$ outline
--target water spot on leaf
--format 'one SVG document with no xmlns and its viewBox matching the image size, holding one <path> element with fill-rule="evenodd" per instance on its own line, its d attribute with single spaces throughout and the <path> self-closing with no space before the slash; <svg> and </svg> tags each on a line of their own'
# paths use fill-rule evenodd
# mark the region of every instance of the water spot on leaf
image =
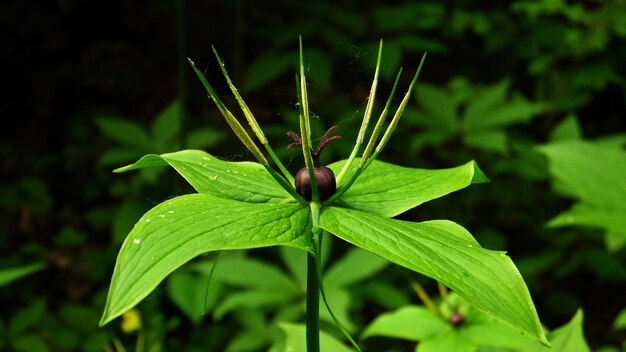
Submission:
<svg viewBox="0 0 626 352">
<path fill-rule="evenodd" d="M 218 176 L 216 175 L 212 176 L 209 177 L 209 178 L 214 181 L 217 180 Z"/>
<path fill-rule="evenodd" d="M 166 216 L 164 214 L 160 214 L 159 216 L 160 218 L 164 218 Z"/>
<path fill-rule="evenodd" d="M 468 245 L 469 248 L 473 248 L 473 245 Z"/>
<path fill-rule="evenodd" d="M 212 160 L 208 157 L 204 157 L 201 159 L 208 161 Z"/>
<path fill-rule="evenodd" d="M 152 219 L 148 218 L 144 221 L 147 223 L 151 222 L 151 220 Z"/>
<path fill-rule="evenodd" d="M 173 214 L 174 212 L 174 210 L 169 210 L 168 212 L 169 214 Z"/>
<path fill-rule="evenodd" d="M 141 243 L 141 240 L 136 238 L 133 240 L 133 244 L 137 245 Z"/>
</svg>

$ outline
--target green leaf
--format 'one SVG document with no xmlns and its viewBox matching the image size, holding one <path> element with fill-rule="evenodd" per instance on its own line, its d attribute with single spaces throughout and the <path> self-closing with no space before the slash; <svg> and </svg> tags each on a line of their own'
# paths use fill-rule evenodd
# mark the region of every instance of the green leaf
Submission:
<svg viewBox="0 0 626 352">
<path fill-rule="evenodd" d="M 370 252 L 357 248 L 352 248 L 348 253 L 333 264 L 333 266 L 323 275 L 324 285 L 328 291 L 335 287 L 345 287 L 366 279 L 376 274 L 386 267 L 390 262 Z"/>
<path fill-rule="evenodd" d="M 20 279 L 42 270 L 46 267 L 46 263 L 35 263 L 29 265 L 18 267 L 9 268 L 0 270 L 0 287 L 4 286 L 12 282 Z"/>
<path fill-rule="evenodd" d="M 461 166 L 448 169 L 432 170 L 409 168 L 399 166 L 378 161 L 374 161 L 358 178 L 351 187 L 339 200 L 351 208 L 388 217 L 400 214 L 430 200 L 438 198 L 455 191 L 466 187 L 472 183 L 485 182 L 487 179 L 473 160 Z M 327 166 L 336 172 L 341 169 L 345 161 L 341 161 Z"/>
<path fill-rule="evenodd" d="M 151 154 L 145 156 L 135 163 L 115 170 L 115 172 L 120 172 L 156 166 L 171 165 L 200 193 L 205 193 L 218 197 L 254 203 L 280 203 L 293 202 L 293 198 L 281 187 L 272 178 L 261 164 L 250 162 L 233 162 L 223 161 L 203 151 L 195 150 L 185 150 L 177 152 L 159 155 Z"/>
<path fill-rule="evenodd" d="M 559 226 L 570 226 L 574 225 L 596 227 L 607 229 L 612 233 L 616 235 L 626 235 L 626 218 L 624 215 L 626 212 L 626 208 L 616 208 L 600 207 L 583 203 L 577 203 L 568 210 L 558 215 L 548 222 L 548 226 L 558 227 Z"/>
<path fill-rule="evenodd" d="M 492 131 L 488 130 L 486 131 L 482 131 L 465 134 L 463 137 L 464 143 L 468 146 L 490 152 L 494 152 L 502 154 L 505 154 L 507 150 L 507 141 L 508 139 L 506 133 L 502 131 Z"/>
<path fill-rule="evenodd" d="M 16 336 L 23 332 L 40 324 L 46 313 L 46 301 L 43 299 L 37 299 L 27 307 L 18 311 L 11 319 L 9 331 L 11 336 Z"/>
<path fill-rule="evenodd" d="M 256 90 L 284 73 L 291 67 L 293 62 L 295 62 L 296 54 L 292 52 L 284 53 L 269 52 L 254 61 L 247 72 L 245 83 L 242 89 L 246 92 L 250 92 Z"/>
<path fill-rule="evenodd" d="M 613 325 L 613 329 L 615 330 L 626 329 L 626 309 L 622 309 L 619 313 L 617 317 L 615 319 Z"/>
<path fill-rule="evenodd" d="M 151 140 L 141 126 L 131 121 L 113 117 L 98 117 L 94 120 L 101 132 L 111 139 L 119 143 L 123 146 L 134 147 L 142 151 L 149 151 L 153 148 Z"/>
<path fill-rule="evenodd" d="M 539 151 L 545 154 L 549 160 L 549 169 L 556 181 L 555 186 L 567 194 L 581 200 L 568 210 L 560 214 L 548 223 L 552 226 L 578 225 L 605 228 L 613 237 L 625 234 L 626 222 L 623 215 L 626 211 L 626 206 L 623 201 L 626 197 L 626 153 L 620 145 L 587 142 L 574 140 L 555 143 L 540 147 Z M 614 247 L 620 243 L 612 238 L 607 243 Z"/>
<path fill-rule="evenodd" d="M 470 340 L 457 330 L 449 326 L 447 331 L 431 339 L 425 340 L 418 345 L 416 352 L 439 352 L 443 351 L 466 352 L 472 352 L 477 350 L 477 346 Z"/>
<path fill-rule="evenodd" d="M 463 335 L 467 337 L 478 345 L 493 346 L 518 350 L 533 342 L 532 338 L 523 334 L 509 325 L 496 320 L 476 310 L 472 310 L 467 317 L 465 322 L 461 328 Z"/>
<path fill-rule="evenodd" d="M 19 352 L 46 352 L 50 351 L 46 344 L 40 336 L 33 334 L 29 334 L 16 337 L 13 341 L 13 345 L 14 351 Z"/>
<path fill-rule="evenodd" d="M 270 350 L 270 352 L 285 352 L 306 351 L 305 326 L 288 323 L 280 323 L 279 326 L 285 335 L 283 340 L 275 344 Z M 320 330 L 320 351 L 345 352 L 351 352 L 351 349 L 350 349 L 330 335 Z"/>
<path fill-rule="evenodd" d="M 582 133 L 581 128 L 575 115 L 570 114 L 553 129 L 550 134 L 550 142 L 556 142 L 570 140 L 580 140 L 582 137 Z"/>
<path fill-rule="evenodd" d="M 214 273 L 215 279 L 227 284 L 243 287 L 274 291 L 285 292 L 295 295 L 301 293 L 300 288 L 287 276 L 278 268 L 265 262 L 256 259 L 243 257 L 232 257 L 234 258 L 225 257 L 220 260 Z"/>
<path fill-rule="evenodd" d="M 435 279 L 453 290 L 474 306 L 546 343 L 538 317 L 526 285 L 510 258 L 503 253 L 483 249 L 464 228 L 452 222 L 443 220 L 415 223 L 389 219 L 359 211 L 331 206 L 323 208 L 320 219 L 320 227 L 357 246 L 377 254 L 395 263 Z"/>
<path fill-rule="evenodd" d="M 170 141 L 171 142 L 175 136 L 179 133 L 181 129 L 183 109 L 182 103 L 179 99 L 175 99 L 160 112 L 159 113 L 152 125 L 152 139 L 154 142 L 157 150 L 164 150 Z"/>
<path fill-rule="evenodd" d="M 201 321 L 205 313 L 211 309 L 216 303 L 220 290 L 215 284 L 215 282 L 208 283 L 208 275 L 199 275 L 186 271 L 177 270 L 169 276 L 168 281 L 167 289 L 169 297 L 196 326 Z"/>
<path fill-rule="evenodd" d="M 488 113 L 468 121 L 464 121 L 465 125 L 464 126 L 466 132 L 472 132 L 480 130 L 492 129 L 505 127 L 512 124 L 530 121 L 534 117 L 544 110 L 544 105 L 537 103 L 530 103 L 523 100 L 510 102 Z"/>
<path fill-rule="evenodd" d="M 238 308 L 259 308 L 284 305 L 284 304 L 294 300 L 296 296 L 292 292 L 288 292 L 275 290 L 270 291 L 258 289 L 249 290 L 240 292 L 232 293 L 216 306 L 214 314 L 217 319 L 221 319 L 226 313 Z"/>
<path fill-rule="evenodd" d="M 186 142 L 186 147 L 190 149 L 207 149 L 212 147 L 216 145 L 220 142 L 225 138 L 225 134 L 221 131 L 213 128 L 204 128 L 202 129 L 198 129 L 191 132 L 187 135 Z"/>
<path fill-rule="evenodd" d="M 588 203 L 614 207 L 624 204 L 623 201 L 626 197 L 626 152 L 620 147 L 610 146 L 584 141 L 563 141 L 563 142 L 548 144 L 537 149 L 547 156 L 550 163 L 549 168 L 551 173 L 571 194 Z"/>
<path fill-rule="evenodd" d="M 549 339 L 552 344 L 552 348 L 547 347 L 539 344 L 534 341 L 525 348 L 522 352 L 589 352 L 590 350 L 585 340 L 582 327 L 583 313 L 579 308 L 572 320 L 565 325 L 555 330 L 548 335 Z"/>
<path fill-rule="evenodd" d="M 464 114 L 464 121 L 465 125 L 475 125 L 477 121 L 480 121 L 484 116 L 488 114 L 498 106 L 503 103 L 510 85 L 510 80 L 502 80 L 502 81 L 487 88 L 480 92 L 468 105 Z"/>
<path fill-rule="evenodd" d="M 175 198 L 158 205 L 146 213 L 137 223 L 126 239 L 119 253 L 111 284 L 101 325 L 105 324 L 132 307 L 149 294 L 166 276 L 185 263 L 202 253 L 219 250 L 253 248 L 277 245 L 287 245 L 312 252 L 309 210 L 297 204 L 253 204 L 220 198 L 207 194 L 192 194 Z"/>
<path fill-rule="evenodd" d="M 437 123 L 444 131 L 452 132 L 456 130 L 457 121 L 456 106 L 451 97 L 443 90 L 431 85 L 421 84 L 416 87 L 416 96 L 420 105 L 428 114 L 430 118 L 437 122 Z"/>
<path fill-rule="evenodd" d="M 448 328 L 448 324 L 436 314 L 426 308 L 419 306 L 405 306 L 395 311 L 378 316 L 365 330 L 362 335 L 362 339 L 372 336 L 383 336 L 418 341 L 432 337 L 443 332 Z"/>
</svg>

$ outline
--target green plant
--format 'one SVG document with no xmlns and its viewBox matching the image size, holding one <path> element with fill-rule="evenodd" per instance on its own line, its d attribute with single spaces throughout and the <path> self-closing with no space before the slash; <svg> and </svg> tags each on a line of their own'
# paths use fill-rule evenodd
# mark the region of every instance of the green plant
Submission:
<svg viewBox="0 0 626 352">
<path fill-rule="evenodd" d="M 504 253 L 483 249 L 463 227 L 450 221 L 440 220 L 413 223 L 390 218 L 416 206 L 486 179 L 473 161 L 451 169 L 435 170 L 411 169 L 377 161 L 377 157 L 390 138 L 407 103 L 424 61 L 424 56 L 408 90 L 386 128 L 385 121 L 400 74 L 362 153 L 375 98 L 382 46 L 381 41 L 375 75 L 362 124 L 349 159 L 327 165 L 336 175 L 337 190 L 330 198 L 321 202 L 313 169 L 311 133 L 304 63 L 300 45 L 300 74 L 297 78 L 301 142 L 305 163 L 311 180 L 312 198 L 308 202 L 295 190 L 293 178 L 276 156 L 251 112 L 232 83 L 217 53 L 220 67 L 252 130 L 279 171 L 275 170 L 248 133 L 221 101 L 209 83 L 190 60 L 194 71 L 236 135 L 259 162 L 226 162 L 197 149 L 159 155 L 146 155 L 134 164 L 115 170 L 119 172 L 163 165 L 173 166 L 199 193 L 176 197 L 154 207 L 139 220 L 122 245 L 115 268 L 101 324 L 105 324 L 129 309 L 145 297 L 169 274 L 188 261 L 205 252 L 282 245 L 307 251 L 307 292 L 306 345 L 309 352 L 319 351 L 319 294 L 330 311 L 321 280 L 320 243 L 331 234 L 395 263 L 440 281 L 477 308 L 506 322 L 543 343 L 548 344 L 524 281 L 510 259 Z M 347 338 L 359 349 L 346 331 L 342 328 Z"/>
</svg>

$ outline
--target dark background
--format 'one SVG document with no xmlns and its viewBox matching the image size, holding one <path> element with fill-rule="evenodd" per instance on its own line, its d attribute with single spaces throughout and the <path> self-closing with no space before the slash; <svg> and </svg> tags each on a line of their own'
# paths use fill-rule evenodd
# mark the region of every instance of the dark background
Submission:
<svg viewBox="0 0 626 352">
<path fill-rule="evenodd" d="M 626 304 L 626 253 L 606 251 L 601 230 L 585 228 L 547 229 L 545 223 L 573 203 L 553 190 L 544 160 L 535 154 L 533 168 L 521 162 L 533 145 L 547 143 L 553 130 L 568 116 L 574 116 L 586 140 L 626 132 L 626 97 L 624 90 L 626 63 L 626 6 L 624 1 L 587 1 L 551 6 L 549 1 L 483 3 L 464 1 L 425 2 L 395 1 L 381 5 L 378 1 L 312 2 L 195 1 L 87 2 L 71 1 L 9 1 L 0 13 L 3 72 L 0 139 L 0 252 L 0 268 L 46 262 L 46 269 L 0 289 L 0 345 L 9 350 L 101 350 L 116 334 L 125 342 L 134 340 L 120 332 L 117 322 L 97 328 L 115 258 L 122 239 L 142 212 L 164 199 L 191 191 L 183 180 L 170 171 L 116 175 L 109 171 L 149 152 L 166 152 L 193 146 L 230 160 L 252 160 L 210 103 L 186 61 L 189 56 L 236 111 L 210 50 L 213 44 L 281 157 L 294 170 L 300 167 L 298 155 L 286 151 L 286 130 L 297 129 L 294 82 L 299 35 L 304 44 L 312 112 L 320 119 L 314 122 L 314 135 L 337 123 L 345 140 L 330 147 L 324 157 L 329 161 L 347 157 L 359 124 L 373 74 L 378 41 L 384 39 L 380 102 L 390 89 L 396 68 L 403 65 L 405 72 L 400 84 L 406 86 L 424 51 L 429 54 L 419 82 L 448 92 L 461 110 L 477 93 L 508 79 L 509 98 L 542 105 L 525 120 L 503 127 L 508 142 L 497 148 L 481 148 L 464 143 L 463 130 L 425 144 L 416 137 L 435 135 L 422 120 L 419 100 L 412 100 L 400 128 L 381 158 L 411 167 L 451 167 L 475 158 L 492 181 L 401 215 L 415 221 L 446 217 L 465 225 L 486 248 L 507 250 L 525 276 L 543 324 L 552 329 L 568 321 L 579 306 L 585 311 L 584 332 L 591 347 L 621 346 L 626 336 L 610 329 L 614 318 Z M 192 325 L 161 289 L 141 308 L 146 320 L 163 322 L 152 334 L 163 341 L 165 351 L 180 345 L 192 350 L 221 350 L 239 327 L 237 320 L 227 317 L 218 324 L 207 318 L 202 325 Z M 180 127 L 170 141 L 154 141 L 154 148 L 134 146 L 104 127 L 103 118 L 130 121 L 148 133 L 156 116 L 174 99 L 181 101 Z M 354 313 L 363 326 L 388 307 L 379 307 L 355 298 Z M 412 303 L 420 303 L 401 279 L 396 289 Z M 372 280 L 395 280 L 402 276 L 397 268 Z M 277 257 L 268 250 L 249 253 L 272 262 Z M 410 349 L 409 345 L 388 340 L 389 351 Z M 332 257 L 338 257 L 347 246 L 338 244 Z"/>
</svg>

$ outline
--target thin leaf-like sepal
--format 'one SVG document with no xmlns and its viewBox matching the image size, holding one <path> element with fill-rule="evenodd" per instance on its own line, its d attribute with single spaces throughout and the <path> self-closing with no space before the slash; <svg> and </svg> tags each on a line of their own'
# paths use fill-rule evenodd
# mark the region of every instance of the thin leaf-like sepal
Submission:
<svg viewBox="0 0 626 352">
<path fill-rule="evenodd" d="M 359 152 L 365 137 L 371 116 L 377 88 L 378 79 L 381 60 L 383 41 L 381 40 L 379 44 L 379 47 L 375 72 L 371 87 L 369 96 L 361 126 L 358 133 L 355 145 L 348 159 L 348 161 L 338 174 L 337 177 L 337 181 L 339 184 L 350 167 L 354 159 Z"/>
<path fill-rule="evenodd" d="M 238 89 L 235 87 L 230 78 L 223 62 L 219 56 L 214 46 L 211 47 L 224 77 L 232 93 L 235 97 L 245 117 L 255 134 L 283 175 L 287 180 L 289 184 L 293 184 L 293 178 L 282 163 L 277 157 L 267 140 L 255 117 L 239 93 Z"/>
<path fill-rule="evenodd" d="M 314 167 L 312 155 L 312 149 L 310 123 L 308 101 L 306 85 L 306 78 L 304 72 L 302 45 L 302 39 L 300 36 L 299 41 L 300 67 L 299 88 L 296 90 L 299 98 L 299 114 L 302 149 L 306 167 L 309 173 L 312 193 L 312 202 L 319 202 L 319 192 L 318 190 L 314 172 Z"/>
<path fill-rule="evenodd" d="M 217 95 L 202 73 L 197 68 L 192 60 L 188 58 L 188 60 L 197 76 L 205 88 L 205 89 L 220 111 L 223 116 L 235 134 L 246 147 L 257 159 L 261 164 L 266 165 L 268 164 L 267 160 L 258 148 L 244 128 L 234 116 L 226 107 Z"/>
<path fill-rule="evenodd" d="M 407 104 L 416 82 L 418 78 L 424 63 L 426 57 L 426 53 L 424 53 L 414 77 L 410 84 L 409 88 L 399 106 L 387 129 L 382 137 L 373 154 L 371 158 L 366 161 L 367 165 L 365 167 L 374 160 L 382 150 L 390 138 L 397 125 L 398 122 Z"/>
<path fill-rule="evenodd" d="M 105 324 L 132 307 L 145 297 L 168 275 L 179 267 L 200 254 L 211 251 L 252 248 L 280 245 L 295 247 L 313 253 L 310 217 L 309 209 L 298 204 L 253 204 L 220 198 L 207 194 L 191 194 L 172 199 L 158 205 L 146 213 L 137 223 L 126 239 L 119 253 L 112 279 L 104 313 L 100 325 Z"/>
<path fill-rule="evenodd" d="M 323 209 L 320 219 L 320 227 L 357 246 L 381 256 L 395 263 L 435 279 L 453 290 L 474 306 L 534 337 L 543 343 L 548 344 L 546 340 L 528 290 L 521 276 L 513 263 L 505 253 L 483 249 L 465 229 L 455 223 L 443 220 L 415 223 L 384 218 L 380 216 L 350 209 L 331 206 Z"/>
</svg>

